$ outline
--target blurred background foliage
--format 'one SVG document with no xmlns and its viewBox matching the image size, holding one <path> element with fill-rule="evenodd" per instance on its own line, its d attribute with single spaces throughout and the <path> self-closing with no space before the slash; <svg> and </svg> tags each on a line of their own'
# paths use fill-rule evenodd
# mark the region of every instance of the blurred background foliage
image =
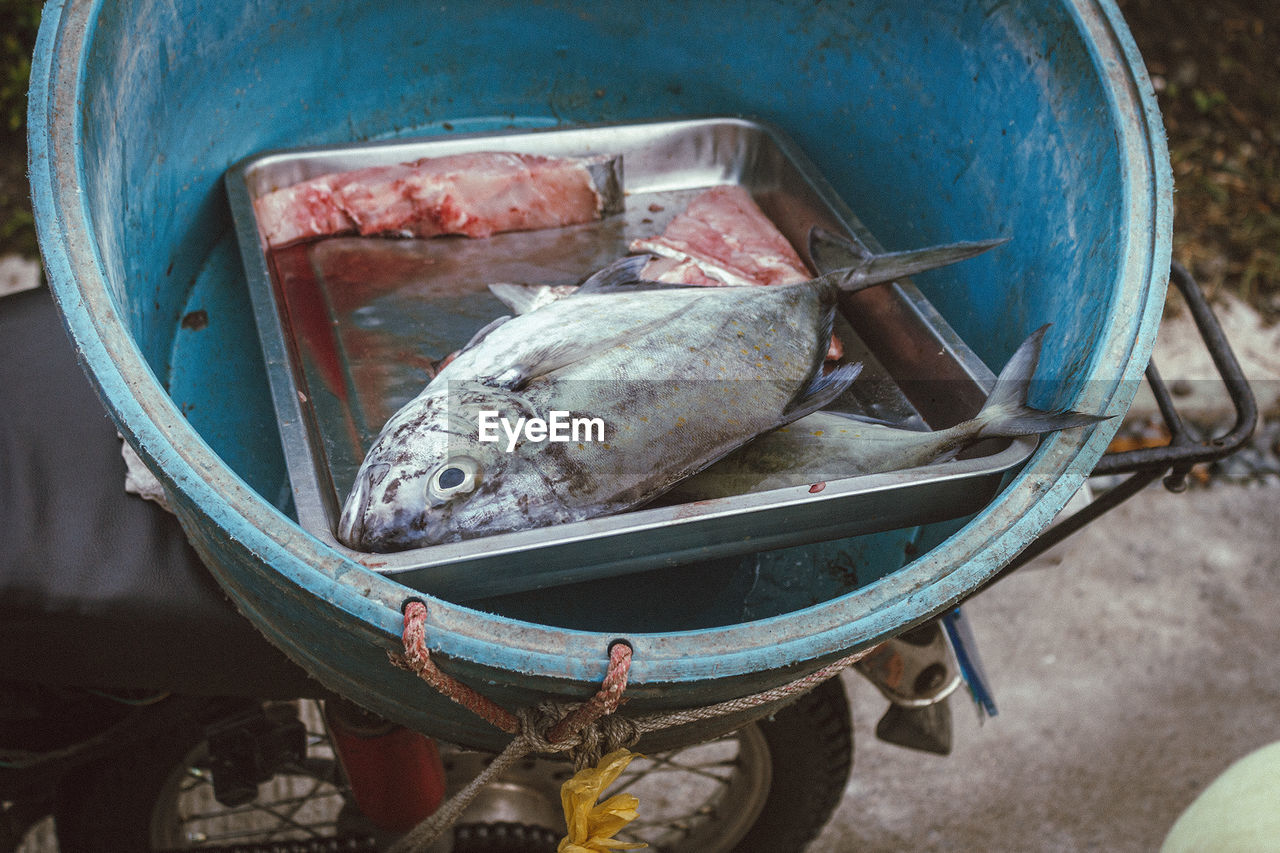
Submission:
<svg viewBox="0 0 1280 853">
<path fill-rule="evenodd" d="M 1280 319 L 1280 3 L 1245 0 L 1119 0 L 1152 78 L 1167 132 L 1175 184 L 1174 258 L 1189 268 L 1211 295 L 1227 288 L 1258 308 L 1271 322 Z"/>
<path fill-rule="evenodd" d="M 15 252 L 33 258 L 37 252 L 33 217 L 31 213 L 25 166 L 26 159 L 25 136 L 26 96 L 32 56 L 40 18 L 41 4 L 32 0 L 0 0 L 0 255 Z"/>
</svg>

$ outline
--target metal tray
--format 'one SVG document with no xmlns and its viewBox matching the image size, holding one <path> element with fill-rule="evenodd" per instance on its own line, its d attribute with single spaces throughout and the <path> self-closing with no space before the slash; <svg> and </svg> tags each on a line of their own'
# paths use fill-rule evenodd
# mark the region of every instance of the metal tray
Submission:
<svg viewBox="0 0 1280 853">
<path fill-rule="evenodd" d="M 593 520 L 387 554 L 357 553 L 339 543 L 333 534 L 340 508 L 364 453 L 388 417 L 427 383 L 426 365 L 463 345 L 479 327 L 508 310 L 487 291 L 488 282 L 571 283 L 624 254 L 631 239 L 659 233 L 699 190 L 715 184 L 741 183 L 802 254 L 812 224 L 847 233 L 878 251 L 878 245 L 793 143 L 774 127 L 734 117 L 442 137 L 273 152 L 249 158 L 229 170 L 226 181 L 288 466 L 298 521 L 303 528 L 344 554 L 417 590 L 453 600 L 465 600 L 934 522 L 975 512 L 996 495 L 1005 472 L 1025 460 L 1037 445 L 1034 438 L 987 443 L 954 463 L 830 481 L 817 494 L 802 486 L 709 501 L 647 508 Z M 622 154 L 625 174 L 626 211 L 601 222 L 544 231 L 501 234 L 482 240 L 335 237 L 268 252 L 254 216 L 252 201 L 269 190 L 330 172 L 475 150 L 506 150 L 553 155 Z M 947 427 L 975 413 L 995 378 L 911 283 L 906 280 L 845 297 L 837 327 L 849 360 L 865 362 L 861 377 L 834 407 L 921 428 Z"/>
</svg>

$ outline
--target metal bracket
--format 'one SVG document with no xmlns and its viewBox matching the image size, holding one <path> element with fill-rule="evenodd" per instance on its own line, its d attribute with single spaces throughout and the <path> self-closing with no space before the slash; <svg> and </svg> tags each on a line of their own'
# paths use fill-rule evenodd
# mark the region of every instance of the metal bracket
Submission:
<svg viewBox="0 0 1280 853">
<path fill-rule="evenodd" d="M 948 636 L 937 619 L 915 627 L 882 643 L 853 666 L 876 687 L 891 703 L 875 729 L 879 739 L 896 745 L 942 755 L 949 754 L 952 743 L 951 711 L 946 699 L 963 683 Z"/>
<path fill-rule="evenodd" d="M 243 806 L 257 798 L 259 784 L 268 781 L 284 766 L 300 764 L 306 757 L 306 728 L 298 718 L 296 707 L 289 703 L 268 703 L 262 706 L 254 706 L 242 715 L 207 726 L 208 760 L 215 798 L 225 807 Z"/>
<path fill-rule="evenodd" d="M 959 687 L 962 681 L 953 657 L 948 639 L 937 620 L 931 620 L 885 641 L 854 664 L 854 668 L 870 681 L 890 702 L 903 707 L 924 707 L 942 701 Z"/>
<path fill-rule="evenodd" d="M 1206 440 L 1195 438 L 1186 428 L 1154 363 L 1148 365 L 1146 377 L 1171 438 L 1168 445 L 1104 454 L 1095 467 L 1091 475 L 1133 475 L 1107 491 L 1082 509 L 1051 527 L 976 592 L 982 591 L 1128 499 L 1164 475 L 1164 486 L 1172 492 L 1185 491 L 1187 474 L 1195 465 L 1222 459 L 1238 451 L 1252 436 L 1258 419 L 1256 400 L 1225 335 L 1198 284 L 1184 267 L 1174 262 L 1171 268 L 1171 281 L 1182 293 L 1200 335 L 1228 392 L 1236 413 L 1235 425 L 1224 435 Z"/>
</svg>

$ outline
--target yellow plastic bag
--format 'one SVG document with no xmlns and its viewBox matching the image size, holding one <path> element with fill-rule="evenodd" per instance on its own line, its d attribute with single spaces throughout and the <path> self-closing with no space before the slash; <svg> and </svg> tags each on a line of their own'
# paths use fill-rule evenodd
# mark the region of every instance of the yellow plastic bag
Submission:
<svg viewBox="0 0 1280 853">
<path fill-rule="evenodd" d="M 613 850 L 633 849 L 647 847 L 645 843 L 625 842 L 612 838 L 615 834 L 637 817 L 638 798 L 629 794 L 617 794 L 597 805 L 596 800 L 613 783 L 632 760 L 639 756 L 625 749 L 620 749 L 604 756 L 595 767 L 581 770 L 561 786 L 561 797 L 568 833 L 558 845 L 557 853 L 606 853 Z"/>
</svg>

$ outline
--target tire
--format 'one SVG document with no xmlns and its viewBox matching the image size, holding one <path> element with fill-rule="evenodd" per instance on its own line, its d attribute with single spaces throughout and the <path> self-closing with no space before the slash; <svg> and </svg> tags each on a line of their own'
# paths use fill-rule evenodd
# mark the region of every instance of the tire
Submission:
<svg viewBox="0 0 1280 853">
<path fill-rule="evenodd" d="M 60 853 L 106 853 L 110 850 L 151 850 L 148 821 L 140 818 L 149 815 L 165 779 L 180 762 L 201 734 L 194 721 L 179 723 L 136 749 L 124 751 L 111 759 L 84 768 L 67 779 L 59 790 L 54 811 Z"/>
<path fill-rule="evenodd" d="M 214 800 L 207 772 L 206 723 L 243 709 L 243 703 L 228 707 L 214 701 L 203 705 L 150 740 L 109 760 L 74 773 L 56 799 L 55 816 L 60 853 L 109 853 L 231 847 L 240 842 L 278 842 L 333 835 L 337 815 L 350 813 L 335 760 L 319 728 L 318 713 L 306 721 L 312 737 L 306 760 L 260 786 L 258 800 L 248 806 L 227 810 Z M 277 822 L 267 809 L 286 799 L 291 808 L 300 795 L 308 799 L 292 825 Z M 354 846 L 341 849 L 376 849 L 372 847 Z M 208 817 L 186 819 L 192 814 Z"/>
<path fill-rule="evenodd" d="M 719 741 L 653 757 L 657 760 L 688 764 L 687 754 L 716 748 L 721 744 L 737 741 L 738 752 L 731 760 L 734 770 L 721 798 L 693 798 L 687 814 L 666 819 L 667 829 L 659 832 L 619 833 L 619 838 L 649 842 L 651 849 L 665 853 L 798 853 L 822 830 L 841 798 L 852 767 L 852 731 L 848 702 L 841 679 L 833 677 L 768 719 L 749 725 Z M 635 786 L 629 788 L 626 774 L 619 781 L 617 790 L 629 790 L 640 797 L 641 822 L 645 817 L 646 796 Z"/>
<path fill-rule="evenodd" d="M 821 832 L 842 798 L 853 765 L 853 737 L 848 701 L 841 679 L 836 676 L 758 726 L 768 743 L 772 762 L 772 775 L 769 794 L 763 810 L 747 834 L 733 849 L 734 853 L 755 853 L 759 851 L 799 851 Z"/>
<path fill-rule="evenodd" d="M 799 853 L 820 831 L 841 799 L 852 765 L 852 735 L 848 703 L 841 680 L 834 677 L 769 718 L 748 725 L 719 740 L 636 760 L 614 787 L 638 795 L 642 817 L 617 838 L 646 841 L 655 853 Z M 183 820 L 183 798 L 194 795 L 183 780 L 200 781 L 200 768 L 206 754 L 203 723 L 194 716 L 136 749 L 74 775 L 74 789 L 59 793 L 56 816 L 61 853 L 108 853 L 200 848 L 242 842 L 285 841 L 307 837 L 290 828 L 262 827 L 250 834 L 219 838 L 227 810 L 194 828 Z M 287 796 L 299 779 L 318 797 L 327 799 L 315 834 L 332 834 L 335 821 L 344 836 L 342 815 L 351 813 L 332 754 L 317 737 L 305 765 L 262 786 L 260 797 L 270 800 L 283 781 Z M 554 848 L 562 829 L 504 823 L 460 825 L 454 839 L 462 852 Z M 564 762 L 538 761 L 537 766 L 553 789 L 570 773 Z M 198 810 L 221 809 L 205 790 Z M 704 787 L 691 797 L 688 788 Z"/>
</svg>

